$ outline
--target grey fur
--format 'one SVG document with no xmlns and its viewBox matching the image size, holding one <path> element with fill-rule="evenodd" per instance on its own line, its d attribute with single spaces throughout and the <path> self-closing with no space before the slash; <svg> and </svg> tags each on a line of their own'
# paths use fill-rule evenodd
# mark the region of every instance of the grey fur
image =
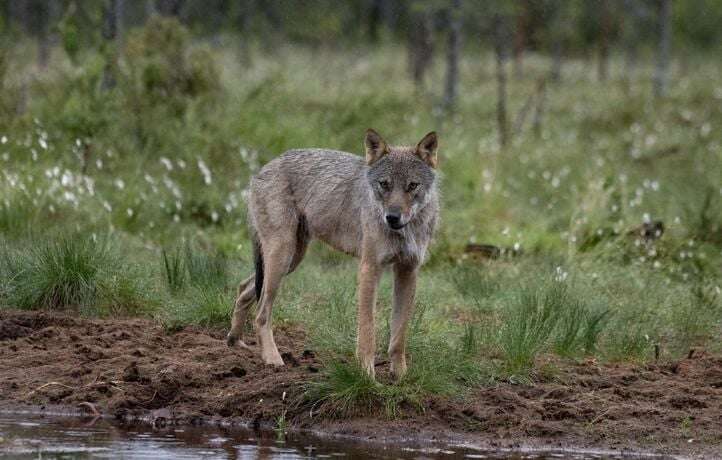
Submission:
<svg viewBox="0 0 722 460">
<path fill-rule="evenodd" d="M 261 273 L 265 273 L 256 322 L 264 360 L 273 364 L 282 364 L 270 331 L 270 311 L 281 276 L 292 272 L 299 264 L 311 239 L 317 239 L 344 253 L 360 257 L 364 254 L 373 254 L 368 263 L 382 267 L 393 265 L 413 271 L 415 277 L 416 268 L 423 263 L 438 220 L 438 175 L 431 166 L 436 164 L 436 137 L 433 133 L 433 151 L 426 151 L 421 143 L 416 147 L 388 147 L 374 131 L 367 132 L 367 160 L 349 153 L 323 149 L 290 150 L 270 162 L 252 179 L 248 203 L 250 222 L 261 247 Z M 231 331 L 228 338 L 229 345 L 236 343 L 240 337 L 247 310 L 253 302 L 251 278 L 241 283 Z M 388 214 L 399 212 L 401 229 L 393 229 L 386 220 Z M 371 134 L 378 136 L 369 141 Z"/>
</svg>

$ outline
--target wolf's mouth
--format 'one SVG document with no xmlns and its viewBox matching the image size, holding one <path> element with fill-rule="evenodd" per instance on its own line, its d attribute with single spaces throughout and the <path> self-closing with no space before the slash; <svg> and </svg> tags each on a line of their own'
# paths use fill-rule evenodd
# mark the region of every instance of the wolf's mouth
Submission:
<svg viewBox="0 0 722 460">
<path fill-rule="evenodd" d="M 396 230 L 400 230 L 406 226 L 406 224 L 398 223 L 394 223 L 396 224 L 388 224 L 391 229 Z"/>
</svg>

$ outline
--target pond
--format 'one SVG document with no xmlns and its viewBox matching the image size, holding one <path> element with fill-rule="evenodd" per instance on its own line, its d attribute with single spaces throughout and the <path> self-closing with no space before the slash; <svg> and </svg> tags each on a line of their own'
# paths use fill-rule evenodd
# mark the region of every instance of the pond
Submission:
<svg viewBox="0 0 722 460">
<path fill-rule="evenodd" d="M 177 427 L 155 428 L 149 425 L 123 423 L 112 420 L 30 414 L 2 413 L 0 417 L 0 458 L 17 459 L 155 459 L 289 459 L 312 458 L 377 459 L 420 459 L 433 458 L 456 459 L 466 458 L 481 459 L 614 459 L 643 458 L 639 455 L 612 455 L 601 453 L 569 452 L 549 452 L 539 453 L 478 450 L 467 446 L 390 446 L 368 445 L 358 441 L 320 438 L 315 436 L 293 434 L 280 436 L 272 431 L 262 432 L 236 428 L 214 427 Z"/>
</svg>

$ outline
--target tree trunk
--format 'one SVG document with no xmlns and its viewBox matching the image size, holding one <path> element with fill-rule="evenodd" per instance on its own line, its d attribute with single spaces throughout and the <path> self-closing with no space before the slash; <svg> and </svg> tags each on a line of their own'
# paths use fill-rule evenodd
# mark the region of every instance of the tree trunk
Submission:
<svg viewBox="0 0 722 460">
<path fill-rule="evenodd" d="M 42 70 L 46 69 L 50 55 L 50 38 L 49 27 L 50 5 L 41 1 L 33 1 L 29 2 L 25 2 L 25 15 L 28 22 L 27 26 L 29 30 L 36 34 L 38 46 L 37 50 L 37 62 L 38 68 Z"/>
<path fill-rule="evenodd" d="M 532 123 L 532 128 L 534 135 L 538 138 L 540 138 L 542 133 L 542 121 L 544 113 L 546 102 L 546 80 L 542 79 L 538 82 L 537 89 L 538 94 L 537 104 L 535 108 L 534 115 Z"/>
<path fill-rule="evenodd" d="M 239 44 L 239 57 L 241 61 L 247 65 L 250 61 L 250 50 L 247 42 L 248 34 L 248 24 L 250 15 L 250 11 L 244 8 L 239 13 L 235 21 L 238 30 Z"/>
<path fill-rule="evenodd" d="M 372 0 L 371 7 L 369 12 L 368 23 L 368 30 L 369 40 L 373 43 L 377 42 L 379 37 L 379 26 L 381 21 L 383 8 L 382 1 L 384 0 Z"/>
<path fill-rule="evenodd" d="M 550 74 L 551 81 L 558 84 L 561 80 L 563 59 L 563 51 L 561 41 L 557 39 L 552 45 L 552 66 Z"/>
<path fill-rule="evenodd" d="M 625 45 L 624 74 L 624 78 L 627 88 L 629 89 L 636 72 L 638 56 L 638 52 L 637 42 L 639 37 L 637 20 L 639 15 L 637 9 L 636 0 L 624 0 L 624 7 L 625 11 L 624 22 L 624 39 Z"/>
<path fill-rule="evenodd" d="M 146 19 L 151 17 L 152 16 L 157 13 L 155 2 L 154 0 L 146 0 L 145 3 L 145 11 Z"/>
<path fill-rule="evenodd" d="M 116 64 L 116 58 L 115 41 L 117 37 L 118 27 L 118 0 L 107 0 L 103 6 L 103 15 L 102 36 L 105 41 L 104 45 L 105 63 L 101 87 L 104 91 L 113 88 L 116 84 L 115 70 Z"/>
<path fill-rule="evenodd" d="M 609 0 L 601 0 L 599 4 L 599 18 L 600 22 L 599 27 L 599 49 L 598 72 L 598 80 L 603 82 L 607 80 L 608 74 L 609 50 L 609 37 L 611 25 L 611 18 L 609 8 Z"/>
<path fill-rule="evenodd" d="M 662 97 L 666 94 L 669 62 L 670 34 L 670 11 L 671 9 L 670 0 L 659 0 L 658 9 L 658 43 L 657 56 L 654 77 L 654 95 L 656 99 Z"/>
<path fill-rule="evenodd" d="M 497 103 L 497 120 L 499 135 L 499 140 L 500 148 L 504 149 L 508 143 L 509 137 L 509 130 L 507 116 L 507 84 L 506 65 L 507 55 L 505 47 L 507 40 L 504 19 L 501 15 L 495 14 L 493 20 L 493 33 L 494 49 L 496 61 Z"/>
<path fill-rule="evenodd" d="M 157 0 L 156 3 L 155 8 L 158 13 L 164 16 L 172 16 L 179 17 L 181 9 L 183 5 L 183 0 Z"/>
<path fill-rule="evenodd" d="M 409 33 L 409 67 L 411 75 L 417 89 L 422 88 L 424 83 L 424 77 L 431 64 L 433 53 L 433 44 L 431 34 L 431 17 L 427 11 L 411 14 L 411 21 Z"/>
<path fill-rule="evenodd" d="M 527 33 L 528 10 L 526 2 L 521 2 L 521 10 L 516 17 L 516 26 L 514 32 L 513 65 L 513 70 L 514 78 L 519 78 L 523 77 L 523 55 L 526 47 Z"/>
<path fill-rule="evenodd" d="M 121 41 L 123 40 L 125 24 L 125 0 L 115 0 L 115 10 L 116 26 L 116 30 L 117 38 Z"/>
<path fill-rule="evenodd" d="M 459 72 L 459 59 L 461 36 L 461 20 L 460 16 L 461 4 L 461 0 L 451 0 L 451 8 L 449 11 L 449 25 L 447 49 L 447 69 L 444 98 L 444 107 L 448 110 L 453 110 L 456 102 L 458 92 Z"/>
</svg>

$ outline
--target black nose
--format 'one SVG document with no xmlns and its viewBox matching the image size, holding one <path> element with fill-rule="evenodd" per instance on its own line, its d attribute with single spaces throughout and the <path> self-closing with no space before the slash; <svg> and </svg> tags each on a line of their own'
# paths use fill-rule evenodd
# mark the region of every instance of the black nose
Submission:
<svg viewBox="0 0 722 460">
<path fill-rule="evenodd" d="M 391 227 L 395 227 L 399 225 L 400 223 L 400 214 L 394 213 L 387 213 L 385 217 L 387 222 Z"/>
</svg>

